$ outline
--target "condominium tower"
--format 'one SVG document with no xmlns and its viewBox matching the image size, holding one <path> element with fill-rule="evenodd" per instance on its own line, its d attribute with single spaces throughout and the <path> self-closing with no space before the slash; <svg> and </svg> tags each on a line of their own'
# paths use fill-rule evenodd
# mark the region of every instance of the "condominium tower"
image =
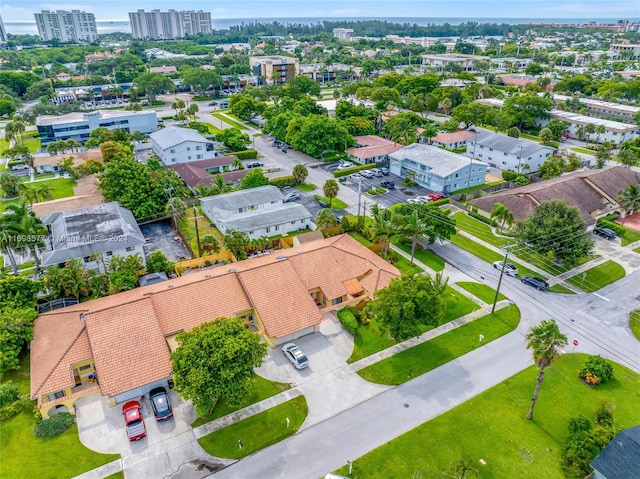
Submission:
<svg viewBox="0 0 640 479">
<path fill-rule="evenodd" d="M 7 42 L 7 35 L 1 16 L 0 18 L 0 43 L 4 43 Z"/>
<path fill-rule="evenodd" d="M 52 11 L 44 10 L 39 13 L 34 13 L 39 35 L 43 41 L 49 41 L 56 39 L 62 42 L 92 42 L 97 40 L 98 36 L 94 14 L 77 10 L 68 11 L 62 10 Z"/>
<path fill-rule="evenodd" d="M 149 12 L 142 10 L 135 12 L 129 12 L 129 16 L 132 32 L 133 39 L 160 40 L 167 40 L 181 38 L 187 35 L 195 35 L 199 33 L 208 34 L 212 32 L 211 12 L 197 11 L 178 11 L 171 9 L 164 13 L 156 9 Z"/>
</svg>

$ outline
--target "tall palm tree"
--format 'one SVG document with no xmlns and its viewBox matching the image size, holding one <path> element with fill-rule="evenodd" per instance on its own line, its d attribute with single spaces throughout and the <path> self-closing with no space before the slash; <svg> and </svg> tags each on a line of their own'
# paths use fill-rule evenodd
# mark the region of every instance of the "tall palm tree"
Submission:
<svg viewBox="0 0 640 479">
<path fill-rule="evenodd" d="M 511 226 L 514 220 L 513 216 L 509 210 L 506 206 L 500 203 L 495 203 L 493 209 L 490 213 L 490 219 L 494 219 L 501 224 L 500 228 L 504 229 L 505 224 Z"/>
<path fill-rule="evenodd" d="M 472 461 L 465 459 L 459 459 L 456 463 L 454 467 L 456 472 L 460 474 L 459 479 L 466 479 L 468 474 L 475 476 L 473 477 L 478 477 L 478 471 L 472 467 Z"/>
<path fill-rule="evenodd" d="M 323 208 L 317 213 L 315 221 L 317 229 L 321 229 L 337 225 L 337 220 L 331 209 L 327 208 Z"/>
<path fill-rule="evenodd" d="M 237 170 L 239 169 L 243 169 L 244 167 L 241 160 L 239 158 L 235 158 L 232 163 L 232 168 Z"/>
<path fill-rule="evenodd" d="M 7 256 L 12 269 L 12 273 L 14 276 L 18 276 L 18 266 L 15 257 L 15 252 L 18 248 L 17 239 L 18 232 L 14 228 L 14 226 L 8 220 L 8 215 L 0 215 L 0 231 L 3 231 L 0 235 L 0 251 L 3 251 Z"/>
<path fill-rule="evenodd" d="M 332 201 L 337 195 L 339 190 L 339 186 L 337 182 L 332 179 L 328 179 L 323 186 L 323 190 L 324 194 L 329 200 L 329 209 L 331 209 Z"/>
<path fill-rule="evenodd" d="M 383 255 L 386 258 L 388 254 L 390 239 L 395 233 L 396 231 L 392 221 L 392 213 L 389 209 L 381 208 L 375 202 L 370 209 L 372 217 L 371 225 L 369 230 L 369 234 L 371 241 L 379 243 L 382 246 L 384 246 Z"/>
<path fill-rule="evenodd" d="M 411 240 L 411 265 L 415 264 L 414 263 L 415 249 L 419 240 L 427 231 L 423 220 L 419 217 L 418 212 L 419 205 L 415 205 L 412 213 L 405 215 L 398 214 L 394 216 L 396 229 L 396 234 L 393 236 Z"/>
<path fill-rule="evenodd" d="M 604 125 L 597 125 L 596 127 L 595 125 L 594 132 L 597 134 L 595 143 L 598 144 L 599 142 L 600 136 L 606 132 L 606 129 Z"/>
<path fill-rule="evenodd" d="M 216 174 L 211 184 L 211 188 L 212 194 L 219 194 L 226 193 L 232 190 L 232 187 L 226 183 L 221 174 Z"/>
<path fill-rule="evenodd" d="M 421 135 L 423 137 L 427 139 L 428 144 L 432 144 L 432 139 L 436 136 L 438 135 L 438 127 L 432 125 L 428 125 L 424 130 Z"/>
<path fill-rule="evenodd" d="M 34 189 L 37 197 L 40 201 L 48 201 L 53 200 L 53 190 L 50 184 L 43 182 L 39 183 Z"/>
<path fill-rule="evenodd" d="M 633 214 L 636 210 L 640 209 L 640 187 L 635 184 L 630 184 L 619 193 L 619 198 L 618 200 L 623 207 L 625 208 L 626 212 L 622 220 L 622 224 L 623 226 L 627 216 Z"/>
<path fill-rule="evenodd" d="M 452 102 L 450 98 L 446 97 L 448 98 L 444 98 L 440 103 L 441 103 L 441 106 L 445 114 L 448 115 L 450 111 L 452 106 Z"/>
<path fill-rule="evenodd" d="M 15 248 L 21 250 L 26 250 L 33 256 L 36 269 L 36 271 L 40 271 L 40 264 L 38 256 L 38 247 L 43 247 L 44 243 L 43 236 L 47 234 L 47 230 L 40 219 L 36 217 L 34 213 L 26 201 L 22 201 L 8 206 L 4 215 L 6 223 L 10 231 L 17 235 L 18 241 L 14 242 Z"/>
<path fill-rule="evenodd" d="M 212 192 L 211 188 L 206 186 L 206 185 L 201 184 L 197 184 L 195 187 L 195 193 L 198 198 L 207 197 L 207 196 L 211 196 Z"/>
<path fill-rule="evenodd" d="M 533 359 L 539 371 L 536 384 L 532 398 L 531 405 L 526 417 L 529 421 L 533 418 L 533 412 L 544 376 L 546 368 L 550 366 L 559 357 L 562 347 L 566 346 L 567 342 L 567 337 L 561 333 L 557 324 L 554 320 L 544 320 L 539 325 L 531 327 L 525 338 L 527 348 L 532 350 Z"/>
<path fill-rule="evenodd" d="M 220 244 L 216 237 L 211 234 L 207 234 L 202 237 L 200 241 L 202 249 L 204 250 L 206 254 L 218 253 L 220 250 Z"/>
<path fill-rule="evenodd" d="M 308 170 L 306 166 L 302 164 L 296 164 L 293 169 L 292 171 L 292 175 L 295 179 L 297 184 L 303 184 L 305 181 L 308 175 Z"/>
</svg>

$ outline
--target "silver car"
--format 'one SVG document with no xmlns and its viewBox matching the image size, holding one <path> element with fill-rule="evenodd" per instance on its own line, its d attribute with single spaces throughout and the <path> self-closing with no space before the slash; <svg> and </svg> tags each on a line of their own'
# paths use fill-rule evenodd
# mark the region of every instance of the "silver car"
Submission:
<svg viewBox="0 0 640 479">
<path fill-rule="evenodd" d="M 513 277 L 517 276 L 518 272 L 518 270 L 516 266 L 511 263 L 507 262 L 504 266 L 504 273 L 508 275 Z M 503 261 L 497 261 L 492 264 L 494 268 L 499 270 L 503 269 Z"/>
<path fill-rule="evenodd" d="M 287 359 L 291 362 L 296 369 L 303 369 L 308 367 L 309 365 L 308 359 L 297 345 L 293 343 L 286 343 L 282 348 L 283 353 Z"/>
</svg>

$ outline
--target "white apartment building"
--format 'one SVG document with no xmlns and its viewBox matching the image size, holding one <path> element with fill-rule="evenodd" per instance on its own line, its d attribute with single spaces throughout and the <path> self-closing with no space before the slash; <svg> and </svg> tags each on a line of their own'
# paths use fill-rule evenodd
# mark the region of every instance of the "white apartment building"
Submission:
<svg viewBox="0 0 640 479">
<path fill-rule="evenodd" d="M 197 11 L 178 11 L 171 9 L 165 12 L 156 9 L 146 12 L 142 8 L 134 12 L 129 12 L 129 16 L 132 32 L 133 39 L 158 40 L 170 40 L 184 37 L 186 34 L 195 35 L 199 33 L 208 34 L 212 32 L 211 12 Z"/>
<path fill-rule="evenodd" d="M 196 161 L 212 159 L 216 157 L 214 142 L 207 139 L 195 130 L 187 128 L 173 127 L 168 127 L 150 134 L 153 151 L 161 162 L 166 166 Z"/>
<path fill-rule="evenodd" d="M 631 55 L 636 58 L 640 57 L 640 44 L 611 44 L 610 51 L 611 55 L 614 59 L 620 57 L 620 56 Z"/>
<path fill-rule="evenodd" d="M 588 98 L 578 98 L 579 102 L 586 107 L 588 115 L 600 118 L 607 118 L 629 122 L 634 122 L 635 117 L 640 111 L 640 107 L 638 107 Z M 556 105 L 572 100 L 572 96 L 554 94 L 552 100 Z"/>
<path fill-rule="evenodd" d="M 7 42 L 7 35 L 1 16 L 0 18 L 0 43 L 4 43 Z"/>
<path fill-rule="evenodd" d="M 92 42 L 97 40 L 98 36 L 94 14 L 78 10 L 67 11 L 63 10 L 51 11 L 42 9 L 41 13 L 34 13 L 34 15 L 40 38 L 44 41 L 49 41 L 57 39 L 62 42 Z"/>
<path fill-rule="evenodd" d="M 418 45 L 426 48 L 434 45 L 440 41 L 438 38 L 430 37 L 409 37 L 407 36 L 401 37 L 398 35 L 387 35 L 383 38 L 386 40 L 390 40 L 396 44 L 411 45 Z"/>
<path fill-rule="evenodd" d="M 43 146 L 54 141 L 72 139 L 82 143 L 88 140 L 91 131 L 99 127 L 104 127 L 110 130 L 121 128 L 130 133 L 136 131 L 144 133 L 149 133 L 157 130 L 157 116 L 155 111 L 98 110 L 90 113 L 75 112 L 59 116 L 46 115 L 36 118 L 36 125 Z"/>
<path fill-rule="evenodd" d="M 353 29 L 341 28 L 334 28 L 333 31 L 333 36 L 339 39 L 344 40 L 351 40 L 353 35 L 354 31 Z"/>
<path fill-rule="evenodd" d="M 469 55 L 461 54 L 455 54 L 434 54 L 422 55 L 422 65 L 434 68 L 439 72 L 443 71 L 450 63 L 458 65 L 465 71 L 472 71 L 474 62 L 482 60 L 487 62 L 490 58 L 486 56 Z"/>
</svg>

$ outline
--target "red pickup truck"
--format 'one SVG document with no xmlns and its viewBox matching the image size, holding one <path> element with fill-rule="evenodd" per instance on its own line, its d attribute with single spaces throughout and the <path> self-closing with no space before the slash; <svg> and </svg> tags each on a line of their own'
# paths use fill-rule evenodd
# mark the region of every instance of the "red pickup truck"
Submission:
<svg viewBox="0 0 640 479">
<path fill-rule="evenodd" d="M 146 430 L 142 414 L 140 403 L 137 401 L 129 401 L 123 407 L 122 412 L 125 418 L 127 434 L 130 441 L 136 441 L 145 437 L 146 437 Z"/>
</svg>

